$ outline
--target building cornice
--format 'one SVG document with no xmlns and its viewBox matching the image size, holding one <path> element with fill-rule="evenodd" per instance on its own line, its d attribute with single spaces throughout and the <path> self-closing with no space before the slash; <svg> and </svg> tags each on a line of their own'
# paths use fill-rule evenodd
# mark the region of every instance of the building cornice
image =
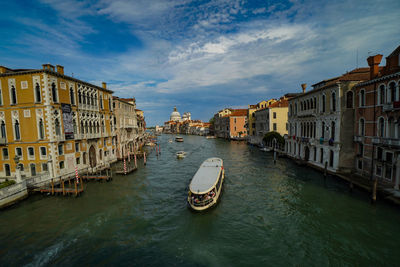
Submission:
<svg viewBox="0 0 400 267">
<path fill-rule="evenodd" d="M 6 73 L 0 74 L 0 78 L 3 77 L 15 76 L 20 75 L 34 74 L 39 73 L 44 73 L 59 77 L 79 83 L 83 84 L 87 86 L 94 87 L 100 90 L 111 93 L 112 95 L 113 91 L 112 90 L 106 89 L 102 87 L 83 81 L 66 75 L 61 74 L 55 71 L 53 71 L 42 69 L 38 69 L 34 70 L 22 71 Z"/>
<path fill-rule="evenodd" d="M 355 87 L 365 86 L 371 84 L 385 80 L 385 79 L 389 79 L 397 76 L 400 76 L 400 72 L 396 72 L 398 73 L 395 73 L 387 75 L 377 78 L 367 81 L 359 83 L 360 84 L 355 85 Z"/>
</svg>

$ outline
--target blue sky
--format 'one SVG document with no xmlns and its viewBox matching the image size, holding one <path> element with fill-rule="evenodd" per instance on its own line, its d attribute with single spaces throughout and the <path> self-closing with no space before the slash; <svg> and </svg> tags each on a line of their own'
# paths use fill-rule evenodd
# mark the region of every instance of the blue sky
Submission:
<svg viewBox="0 0 400 267">
<path fill-rule="evenodd" d="M 340 75 L 356 67 L 358 50 L 358 67 L 366 66 L 366 58 L 372 53 L 380 53 L 386 56 L 400 44 L 400 0 L 379 1 L 361 0 L 316 1 L 312 0 L 268 1 L 255 0 L 251 1 L 139 0 L 80 0 L 33 0 L 29 1 L 0 1 L 0 64 L 12 68 L 40 68 L 43 63 L 64 65 L 66 74 L 99 85 L 105 80 L 118 97 L 136 97 L 138 108 L 145 110 L 147 125 L 161 124 L 168 119 L 174 105 L 181 113 L 188 111 L 192 113 L 192 118 L 208 121 L 216 111 L 225 107 L 245 107 L 265 99 L 276 98 L 288 92 L 299 92 L 301 83 L 313 84 L 321 80 Z"/>
</svg>

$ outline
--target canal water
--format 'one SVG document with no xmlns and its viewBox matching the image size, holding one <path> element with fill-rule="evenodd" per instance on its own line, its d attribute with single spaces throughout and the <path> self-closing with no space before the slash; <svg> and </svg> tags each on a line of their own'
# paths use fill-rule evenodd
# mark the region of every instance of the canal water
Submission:
<svg viewBox="0 0 400 267">
<path fill-rule="evenodd" d="M 274 166 L 271 153 L 263 152 L 242 142 L 232 142 L 195 136 L 184 136 L 184 143 L 169 143 L 170 134 L 159 137 L 162 154 L 157 158 L 154 151 L 149 155 L 147 167 L 140 162 L 138 171 L 128 176 L 115 176 L 111 182 L 87 182 L 84 194 L 77 198 L 70 197 L 34 195 L 10 208 L 0 211 L 0 266 L 25 265 L 31 266 L 56 265 L 115 265 L 160 266 L 284 266 L 290 265 L 325 266 L 353 265 L 365 266 L 398 265 L 398 250 L 400 239 L 400 209 L 382 202 L 374 206 L 369 204 L 367 194 L 356 190 L 350 193 L 346 184 L 333 178 L 324 179 L 321 174 L 309 168 L 298 166 L 288 159 L 280 158 Z M 226 176 L 221 201 L 216 207 L 206 212 L 196 213 L 187 208 L 186 201 L 188 183 L 206 157 L 220 156 L 224 161 Z M 187 156 L 182 160 L 176 159 L 175 153 L 180 150 L 187 151 Z"/>
</svg>

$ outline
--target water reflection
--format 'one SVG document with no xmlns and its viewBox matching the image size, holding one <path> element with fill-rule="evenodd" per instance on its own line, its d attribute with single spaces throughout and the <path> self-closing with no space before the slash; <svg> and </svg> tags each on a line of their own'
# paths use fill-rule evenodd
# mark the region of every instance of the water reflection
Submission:
<svg viewBox="0 0 400 267">
<path fill-rule="evenodd" d="M 350 194 L 346 184 L 330 177 L 325 181 L 320 173 L 308 168 L 300 167 L 286 159 L 278 159 L 276 166 L 272 162 L 272 155 L 242 143 L 194 136 L 184 136 L 184 143 L 168 143 L 169 136 L 161 136 L 161 155 L 149 154 L 147 166 L 139 162 L 139 170 L 127 176 L 115 176 L 112 182 L 106 183 L 89 182 L 84 193 L 80 198 L 34 196 L 10 209 L 3 210 L 0 214 L 0 258 L 2 265 L 72 265 L 170 265 L 201 266 L 286 265 L 392 265 L 397 262 L 396 250 L 400 239 L 398 228 L 400 216 L 397 208 L 382 203 L 372 206 L 368 203 L 368 195 L 357 190 Z M 214 155 L 223 159 L 226 172 L 226 177 L 220 203 L 208 212 L 196 213 L 187 208 L 186 199 L 189 181 L 205 159 Z M 180 149 L 188 153 L 184 160 L 177 160 L 175 154 Z"/>
</svg>

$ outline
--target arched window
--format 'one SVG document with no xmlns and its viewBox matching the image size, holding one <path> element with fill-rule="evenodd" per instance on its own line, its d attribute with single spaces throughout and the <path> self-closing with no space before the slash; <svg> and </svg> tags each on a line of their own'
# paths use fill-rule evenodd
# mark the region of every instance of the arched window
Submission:
<svg viewBox="0 0 400 267">
<path fill-rule="evenodd" d="M 105 131 L 105 126 L 103 121 L 102 123 L 102 133 L 106 132 Z"/>
<path fill-rule="evenodd" d="M 82 96 L 81 91 L 78 91 L 78 101 L 80 105 L 82 102 Z"/>
<path fill-rule="evenodd" d="M 100 108 L 103 109 L 103 102 L 102 97 L 101 95 L 99 100 L 100 102 Z"/>
<path fill-rule="evenodd" d="M 290 116 L 293 115 L 292 110 L 292 106 L 290 103 L 289 108 L 289 114 Z M 254 113 L 253 112 L 253 114 L 254 114 Z"/>
<path fill-rule="evenodd" d="M 102 160 L 102 149 L 100 149 L 99 152 L 99 159 Z"/>
<path fill-rule="evenodd" d="M 322 95 L 322 112 L 325 112 L 326 110 L 326 96 L 324 95 Z"/>
<path fill-rule="evenodd" d="M 89 122 L 89 133 L 92 134 L 92 122 Z"/>
<path fill-rule="evenodd" d="M 353 108 L 353 93 L 352 91 L 348 91 L 346 94 L 346 108 Z"/>
<path fill-rule="evenodd" d="M 317 107 L 317 99 L 318 98 L 314 97 L 314 105 L 313 106 L 315 110 Z"/>
<path fill-rule="evenodd" d="M 313 138 L 317 137 L 316 136 L 316 122 L 314 122 L 313 125 Z"/>
<path fill-rule="evenodd" d="M 15 140 L 19 140 L 21 139 L 20 132 L 20 127 L 19 122 L 17 119 L 14 124 L 15 136 Z"/>
<path fill-rule="evenodd" d="M 11 104 L 17 104 L 16 90 L 14 86 L 12 86 L 11 89 Z"/>
<path fill-rule="evenodd" d="M 60 136 L 61 134 L 61 130 L 60 123 L 57 117 L 55 120 L 55 132 L 57 136 Z"/>
<path fill-rule="evenodd" d="M 334 140 L 335 140 L 335 123 L 336 122 L 332 121 L 331 126 L 331 139 Z"/>
<path fill-rule="evenodd" d="M 77 120 L 73 119 L 73 131 L 75 135 L 77 132 L 77 128 L 76 121 Z"/>
<path fill-rule="evenodd" d="M 321 138 L 324 138 L 325 136 L 325 122 L 322 122 L 321 129 Z"/>
<path fill-rule="evenodd" d="M 365 121 L 362 117 L 359 122 L 359 134 L 360 136 L 364 136 L 365 134 Z"/>
<path fill-rule="evenodd" d="M 57 103 L 58 102 L 57 98 L 58 100 L 57 95 L 57 89 L 55 83 L 52 83 L 52 99 L 54 103 Z"/>
<path fill-rule="evenodd" d="M 85 133 L 88 134 L 89 133 L 88 122 L 86 122 L 85 125 Z"/>
<path fill-rule="evenodd" d="M 44 139 L 44 129 L 43 120 L 41 119 L 39 119 L 39 126 L 38 124 L 39 128 L 39 139 Z"/>
<path fill-rule="evenodd" d="M 84 134 L 84 126 L 83 121 L 81 121 L 81 125 L 80 130 L 81 134 Z"/>
<path fill-rule="evenodd" d="M 70 87 L 70 97 L 71 105 L 75 105 L 75 102 L 74 91 L 72 87 Z"/>
<path fill-rule="evenodd" d="M 82 95 L 83 99 L 83 104 L 86 104 L 86 94 L 87 93 L 83 92 L 83 97 Z"/>
<path fill-rule="evenodd" d="M 380 85 L 379 90 L 379 104 L 385 104 L 385 87 L 384 85 Z"/>
<path fill-rule="evenodd" d="M 41 102 L 41 92 L 40 87 L 38 83 L 36 83 L 35 90 L 36 103 L 37 101 L 38 103 Z"/>
<path fill-rule="evenodd" d="M 2 138 L 6 138 L 6 126 L 4 120 L 3 122 L 2 120 L 0 129 L 1 135 Z"/>
<path fill-rule="evenodd" d="M 360 92 L 359 107 L 364 107 L 365 105 L 365 91 L 363 88 Z"/>
<path fill-rule="evenodd" d="M 85 151 L 83 154 L 83 164 L 87 164 L 87 154 Z"/>
<path fill-rule="evenodd" d="M 393 116 L 392 118 L 391 116 L 388 120 L 388 131 L 387 135 L 388 135 L 387 137 L 391 138 L 395 138 L 395 124 Z"/>
<path fill-rule="evenodd" d="M 301 111 L 303 111 L 303 101 L 302 103 L 301 101 L 300 106 Z"/>
<path fill-rule="evenodd" d="M 100 133 L 100 129 L 99 122 L 96 123 L 97 128 L 96 132 L 99 133 Z"/>
<path fill-rule="evenodd" d="M 395 83 L 393 82 L 391 82 L 388 87 L 389 87 L 389 91 L 388 94 L 390 94 L 390 100 L 387 102 L 391 103 L 395 101 Z"/>
<path fill-rule="evenodd" d="M 378 123 L 378 136 L 380 137 L 384 137 L 384 134 L 385 130 L 384 132 L 385 125 L 384 118 L 380 117 L 382 118 L 379 118 Z"/>
<path fill-rule="evenodd" d="M 36 165 L 33 163 L 31 163 L 30 166 L 31 176 L 36 176 Z"/>
<path fill-rule="evenodd" d="M 332 92 L 331 97 L 331 109 L 332 111 L 336 111 L 336 96 L 335 92 Z"/>
</svg>

